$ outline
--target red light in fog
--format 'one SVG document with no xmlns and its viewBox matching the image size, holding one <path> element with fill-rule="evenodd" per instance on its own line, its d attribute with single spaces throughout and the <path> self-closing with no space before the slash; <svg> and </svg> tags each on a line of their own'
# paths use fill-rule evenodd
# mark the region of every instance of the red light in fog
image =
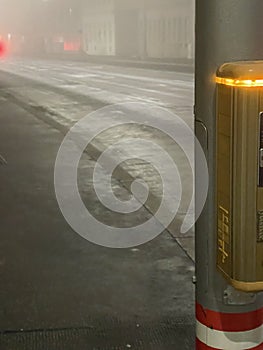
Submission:
<svg viewBox="0 0 263 350">
<path fill-rule="evenodd" d="M 72 42 L 74 41 L 70 42 L 72 41 L 65 41 L 64 44 L 64 51 L 79 51 L 80 49 L 80 42 L 76 41 Z"/>
<path fill-rule="evenodd" d="M 2 57 L 6 54 L 7 48 L 5 42 L 1 41 L 0 42 L 0 57 Z"/>
</svg>

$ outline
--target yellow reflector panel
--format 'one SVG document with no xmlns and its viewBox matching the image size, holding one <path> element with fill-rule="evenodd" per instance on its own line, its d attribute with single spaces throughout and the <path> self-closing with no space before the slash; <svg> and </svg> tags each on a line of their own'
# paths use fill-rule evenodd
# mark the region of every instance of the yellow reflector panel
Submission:
<svg viewBox="0 0 263 350">
<path fill-rule="evenodd" d="M 245 80 L 233 79 L 218 77 L 216 77 L 216 83 L 230 86 L 243 87 L 262 87 L 263 85 L 263 79 L 251 80 Z"/>
<path fill-rule="evenodd" d="M 263 61 L 245 61 L 239 62 L 240 61 L 236 62 L 227 63 L 221 66 L 218 70 L 216 76 L 216 83 L 230 86 L 239 87 L 263 87 Z"/>
</svg>

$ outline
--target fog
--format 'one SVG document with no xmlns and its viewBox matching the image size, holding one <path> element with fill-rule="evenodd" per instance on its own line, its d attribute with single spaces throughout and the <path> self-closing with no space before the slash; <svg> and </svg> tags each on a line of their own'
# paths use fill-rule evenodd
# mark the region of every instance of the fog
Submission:
<svg viewBox="0 0 263 350">
<path fill-rule="evenodd" d="M 146 57 L 160 59 L 193 59 L 194 47 L 194 0 L 84 0 L 0 0 L 0 33 L 1 39 L 6 41 L 10 52 L 17 53 L 28 53 L 51 54 L 79 53 L 87 55 L 108 56 L 119 56 L 145 58 Z"/>
</svg>

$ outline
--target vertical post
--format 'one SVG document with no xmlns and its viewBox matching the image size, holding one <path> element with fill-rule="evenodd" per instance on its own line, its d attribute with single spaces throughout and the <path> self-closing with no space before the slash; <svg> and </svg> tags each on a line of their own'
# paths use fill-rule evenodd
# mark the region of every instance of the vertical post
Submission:
<svg viewBox="0 0 263 350">
<path fill-rule="evenodd" d="M 139 33 L 140 37 L 140 53 L 141 59 L 146 59 L 147 57 L 147 12 L 148 6 L 146 6 L 146 0 L 144 0 L 142 1 L 141 10 L 141 33 Z"/>
<path fill-rule="evenodd" d="M 196 275 L 197 279 L 196 290 L 197 341 L 196 349 L 263 349 L 263 293 L 246 293 L 240 292 L 229 286 L 216 267 L 217 233 L 215 192 L 216 182 L 215 178 L 216 174 L 216 88 L 215 77 L 218 67 L 226 62 L 263 59 L 262 30 L 262 24 L 263 4 L 262 0 L 196 0 L 196 82 L 195 105 L 195 127 L 197 137 L 202 145 L 207 157 L 210 181 L 207 201 L 204 209 L 196 224 Z M 198 163 L 196 163 L 196 179 L 203 174 L 198 173 Z M 196 186 L 196 196 L 198 201 L 198 186 Z"/>
</svg>

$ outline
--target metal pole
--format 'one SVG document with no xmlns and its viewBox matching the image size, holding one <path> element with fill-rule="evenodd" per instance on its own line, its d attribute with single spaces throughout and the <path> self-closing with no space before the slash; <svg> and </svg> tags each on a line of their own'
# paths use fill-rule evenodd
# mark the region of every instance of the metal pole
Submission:
<svg viewBox="0 0 263 350">
<path fill-rule="evenodd" d="M 215 192 L 215 166 L 216 156 L 215 151 L 216 125 L 215 90 L 216 92 L 215 75 L 218 67 L 224 63 L 234 61 L 263 59 L 263 45 L 262 28 L 263 0 L 196 0 L 196 83 L 195 106 L 195 122 L 196 134 L 206 154 L 209 170 L 210 181 L 207 202 L 203 212 L 196 224 L 196 275 L 197 279 L 196 290 L 197 312 L 197 349 L 263 349 L 263 293 L 256 294 L 239 292 L 229 286 L 216 267 L 216 215 Z M 198 159 L 196 159 L 196 179 L 203 174 L 198 173 Z M 198 186 L 196 186 L 196 196 L 198 199 Z"/>
</svg>

